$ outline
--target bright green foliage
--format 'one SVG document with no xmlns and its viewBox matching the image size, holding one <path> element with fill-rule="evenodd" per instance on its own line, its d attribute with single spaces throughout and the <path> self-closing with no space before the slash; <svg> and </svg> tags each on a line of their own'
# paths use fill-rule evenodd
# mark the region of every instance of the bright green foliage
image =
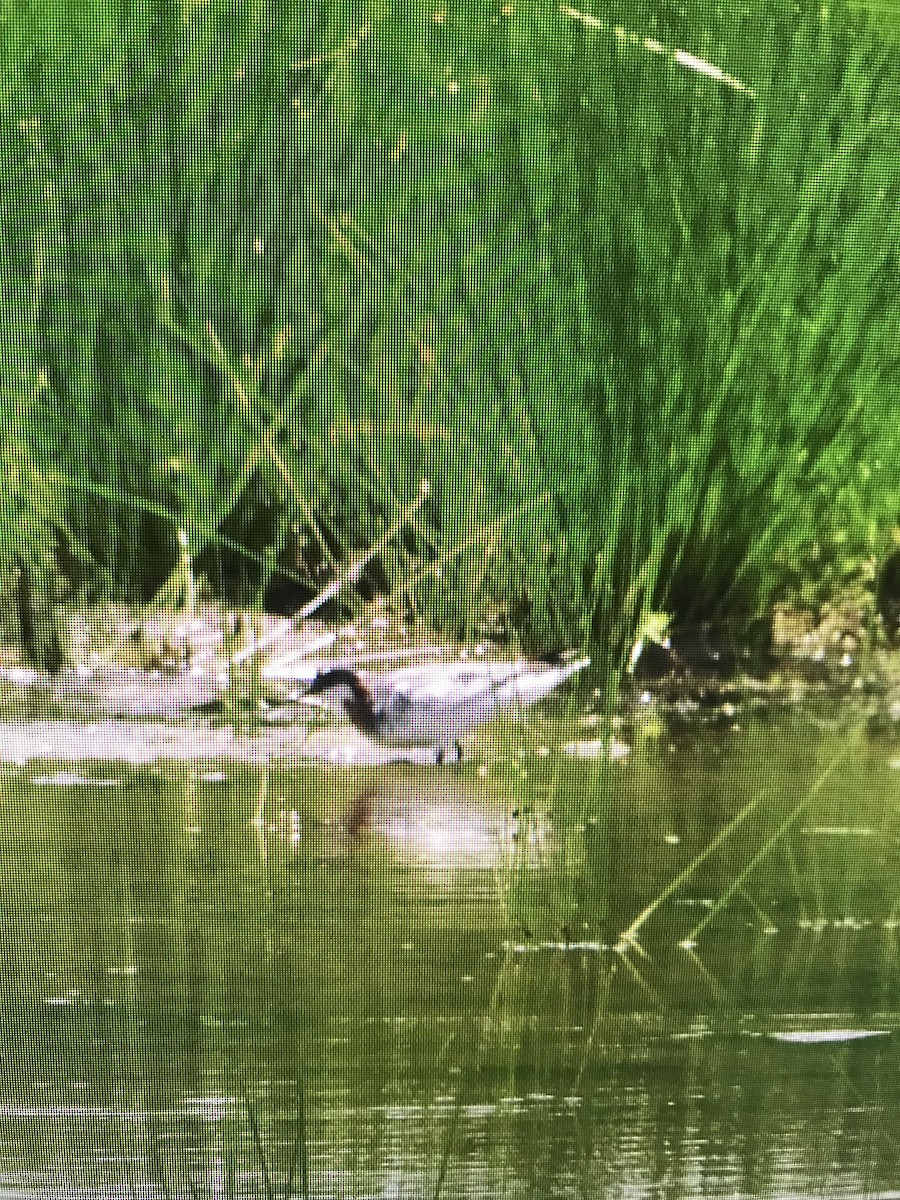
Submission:
<svg viewBox="0 0 900 1200">
<path fill-rule="evenodd" d="M 896 510 L 900 72 L 893 51 L 837 5 L 631 3 L 616 17 L 537 0 L 290 8 L 216 0 L 136 6 L 94 3 L 7 8 L 0 34 L 5 76 L 0 131 L 4 443 L 0 546 L 35 562 L 60 539 L 94 588 L 149 596 L 175 564 L 179 527 L 214 578 L 217 555 L 247 564 L 260 590 L 290 525 L 302 528 L 326 560 L 350 560 L 378 538 L 427 477 L 432 492 L 412 524 L 380 554 L 381 579 L 433 623 L 466 637 L 499 607 L 529 644 L 594 642 L 625 655 L 643 613 L 757 612 L 786 580 L 786 568 L 837 542 L 842 562 L 873 549 Z"/>
<path fill-rule="evenodd" d="M 257 452 L 271 419 L 256 392 L 261 375 L 273 400 L 299 357 L 293 345 L 272 353 L 281 329 L 300 323 L 286 313 L 285 274 L 298 275 L 297 253 L 271 256 L 285 223 L 276 208 L 295 183 L 288 163 L 282 190 L 258 204 L 259 179 L 271 176 L 272 144 L 288 135 L 269 124 L 285 120 L 290 46 L 257 5 L 242 12 L 216 0 L 204 5 L 62 4 L 49 0 L 9 15 L 4 23 L 0 217 L 4 228 L 0 315 L 5 343 L 2 385 L 8 458 L 18 463 L 15 476 L 8 468 L 0 544 L 32 561 L 56 536 L 81 563 L 86 585 L 133 598 L 153 591 L 175 563 L 177 529 L 187 528 L 195 553 L 217 539 L 252 476 L 272 464 Z M 220 358 L 246 377 L 243 402 Z"/>
<path fill-rule="evenodd" d="M 381 308 L 382 335 L 370 377 L 371 405 L 396 437 L 388 456 L 395 464 L 413 457 L 410 430 L 441 430 L 418 454 L 440 486 L 435 521 L 447 546 L 476 526 L 487 530 L 441 596 L 455 622 L 472 613 L 478 589 L 529 601 L 532 628 L 571 638 L 612 635 L 620 648 L 641 609 L 750 612 L 763 606 L 782 581 L 776 566 L 835 536 L 864 552 L 896 507 L 897 398 L 900 73 L 891 52 L 837 6 L 695 5 L 678 14 L 635 2 L 614 29 L 606 7 L 573 16 L 541 0 L 519 0 L 506 15 L 480 4 L 398 9 L 378 27 L 405 82 L 391 120 L 401 150 L 393 197 L 374 192 L 360 219 L 381 238 L 399 281 Z M 417 384 L 411 347 L 425 328 L 436 355 L 435 369 Z M 492 520 L 518 513 L 495 538 Z"/>
</svg>

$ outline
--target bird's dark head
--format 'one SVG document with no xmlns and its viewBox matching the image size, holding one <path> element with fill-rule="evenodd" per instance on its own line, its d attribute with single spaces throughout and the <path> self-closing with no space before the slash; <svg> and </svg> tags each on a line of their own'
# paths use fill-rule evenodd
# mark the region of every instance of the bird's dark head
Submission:
<svg viewBox="0 0 900 1200">
<path fill-rule="evenodd" d="M 383 714 L 376 711 L 371 694 L 356 672 L 346 668 L 335 668 L 318 674 L 308 688 L 306 695 L 333 693 L 340 701 L 351 722 L 366 733 L 374 733 L 379 729 L 383 720 Z"/>
<path fill-rule="evenodd" d="M 321 694 L 333 690 L 349 689 L 350 693 L 355 695 L 360 691 L 368 693 L 359 677 L 355 672 L 346 668 L 336 668 L 319 673 L 308 687 L 307 694 L 312 695 Z"/>
</svg>

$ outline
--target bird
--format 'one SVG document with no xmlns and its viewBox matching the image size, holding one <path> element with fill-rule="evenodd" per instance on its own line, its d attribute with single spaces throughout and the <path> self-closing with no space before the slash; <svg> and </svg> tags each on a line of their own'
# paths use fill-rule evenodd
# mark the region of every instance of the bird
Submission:
<svg viewBox="0 0 900 1200">
<path fill-rule="evenodd" d="M 589 658 L 569 660 L 550 655 L 544 660 L 488 661 L 461 661 L 403 669 L 364 679 L 357 671 L 346 667 L 331 668 L 316 675 L 304 693 L 338 702 L 353 725 L 372 740 L 383 745 L 432 748 L 436 764 L 461 761 L 460 738 L 500 713 L 527 706 L 544 697 L 591 662 Z"/>
</svg>

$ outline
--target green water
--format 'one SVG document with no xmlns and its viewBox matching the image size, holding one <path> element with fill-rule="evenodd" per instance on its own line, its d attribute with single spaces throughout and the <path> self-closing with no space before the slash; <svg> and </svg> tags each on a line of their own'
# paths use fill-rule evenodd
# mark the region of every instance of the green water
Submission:
<svg viewBox="0 0 900 1200">
<path fill-rule="evenodd" d="M 896 1195 L 900 1182 L 900 770 L 900 747 L 798 717 L 786 722 L 640 742 L 626 761 L 603 765 L 552 755 L 450 768 L 274 768 L 192 763 L 7 766 L 2 776 L 0 1195 L 265 1196 L 268 1191 L 316 1197 L 763 1197 Z"/>
</svg>

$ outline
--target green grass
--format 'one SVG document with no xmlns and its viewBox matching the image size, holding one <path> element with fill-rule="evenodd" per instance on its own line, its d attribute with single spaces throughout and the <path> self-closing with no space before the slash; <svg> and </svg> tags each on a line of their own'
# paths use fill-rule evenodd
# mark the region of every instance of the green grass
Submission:
<svg viewBox="0 0 900 1200">
<path fill-rule="evenodd" d="M 56 596 L 154 598 L 178 566 L 178 530 L 213 586 L 261 603 L 274 572 L 297 576 L 303 597 L 380 543 L 345 608 L 387 590 L 405 610 L 461 638 L 500 622 L 527 648 L 588 643 L 614 674 L 648 612 L 746 621 L 809 578 L 826 591 L 882 547 L 900 505 L 896 411 L 900 74 L 892 47 L 841 5 L 693 5 L 670 15 L 641 0 L 616 19 L 525 0 L 503 11 L 472 1 L 451 6 L 380 7 L 359 24 L 336 15 L 317 41 L 299 22 L 215 3 L 130 18 L 108 7 L 69 27 L 52 4 L 6 21 L 2 215 L 8 249 L 2 265 L 4 447 L 0 556 L 10 587 L 19 560 Z M 383 535 L 427 479 L 429 499 L 391 539 Z"/>
</svg>

